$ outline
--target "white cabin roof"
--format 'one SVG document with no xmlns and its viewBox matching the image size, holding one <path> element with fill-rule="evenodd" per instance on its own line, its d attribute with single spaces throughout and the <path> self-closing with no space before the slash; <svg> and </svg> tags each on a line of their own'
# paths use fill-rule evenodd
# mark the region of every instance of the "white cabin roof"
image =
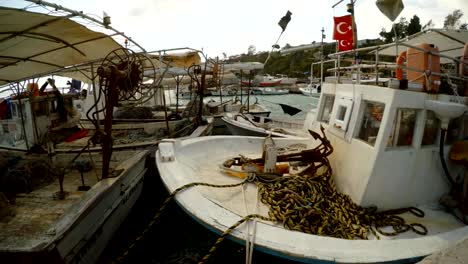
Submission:
<svg viewBox="0 0 468 264">
<path fill-rule="evenodd" d="M 398 42 L 413 45 L 420 43 L 426 43 L 433 44 L 439 48 L 439 52 L 444 55 L 452 57 L 457 57 L 462 56 L 465 43 L 468 42 L 468 30 L 456 30 L 434 29 L 429 29 L 412 35 L 405 38 Z M 398 54 L 395 46 L 391 46 L 383 49 L 379 51 L 379 55 L 397 56 Z M 401 51 L 406 48 L 400 46 L 398 51 Z"/>
</svg>

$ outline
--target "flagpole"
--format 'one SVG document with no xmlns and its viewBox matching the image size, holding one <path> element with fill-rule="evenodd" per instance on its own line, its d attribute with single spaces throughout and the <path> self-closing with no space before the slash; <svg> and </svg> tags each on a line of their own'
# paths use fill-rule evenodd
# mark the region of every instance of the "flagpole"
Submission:
<svg viewBox="0 0 468 264">
<path fill-rule="evenodd" d="M 324 53 L 323 48 L 323 41 L 325 36 L 324 33 L 324 29 L 322 26 L 321 34 L 322 32 L 321 41 L 321 72 L 320 87 L 323 87 L 323 68 L 324 56 L 323 51 Z"/>
<path fill-rule="evenodd" d="M 351 3 L 347 4 L 347 10 L 351 15 L 352 20 L 353 36 L 353 48 L 356 49 L 358 48 L 357 37 L 357 27 L 355 22 L 354 5 L 356 1 L 357 0 L 350 0 L 350 2 Z"/>
<path fill-rule="evenodd" d="M 284 29 L 280 34 L 274 45 L 273 44 L 272 49 L 268 54 L 266 61 L 265 59 L 264 65 L 264 67 L 270 58 L 271 56 L 271 54 L 277 45 L 278 42 L 282 35 L 284 31 Z"/>
<path fill-rule="evenodd" d="M 284 32 L 291 18 L 292 13 L 288 10 L 286 13 L 286 15 L 282 17 L 278 23 L 278 24 L 282 29 L 282 30 L 279 36 L 274 45 L 272 45 L 272 49 L 270 53 L 268 53 L 268 56 L 264 63 L 264 67 L 266 64 L 271 56 L 271 54 L 276 47 L 280 48 L 279 47 L 277 44 L 279 40 Z"/>
</svg>

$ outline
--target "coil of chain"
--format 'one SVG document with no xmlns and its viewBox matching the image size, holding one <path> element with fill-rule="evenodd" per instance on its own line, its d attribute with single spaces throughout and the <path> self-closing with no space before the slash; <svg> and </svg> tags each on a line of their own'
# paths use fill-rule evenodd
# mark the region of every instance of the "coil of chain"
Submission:
<svg viewBox="0 0 468 264">
<path fill-rule="evenodd" d="M 362 207 L 354 203 L 349 196 L 338 192 L 331 176 L 329 167 L 324 172 L 314 175 L 307 172 L 301 175 L 282 177 L 272 183 L 258 183 L 259 192 L 262 202 L 269 207 L 269 217 L 277 221 L 282 222 L 285 228 L 312 234 L 348 239 L 369 239 L 369 231 L 378 239 L 378 233 L 388 236 L 393 236 L 411 230 L 418 234 L 423 235 L 427 234 L 427 229 L 419 223 L 407 224 L 402 217 L 395 215 L 406 212 L 410 212 L 419 217 L 423 217 L 424 213 L 418 209 L 413 207 L 377 212 L 377 207 Z M 384 231 L 382 227 L 393 227 L 393 232 Z"/>
</svg>

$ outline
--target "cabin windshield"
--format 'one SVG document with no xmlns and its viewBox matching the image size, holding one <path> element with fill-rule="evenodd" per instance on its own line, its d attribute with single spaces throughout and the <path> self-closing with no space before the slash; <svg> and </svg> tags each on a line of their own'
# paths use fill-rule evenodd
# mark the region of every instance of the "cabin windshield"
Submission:
<svg viewBox="0 0 468 264">
<path fill-rule="evenodd" d="M 374 146 L 378 134 L 380 129 L 383 115 L 385 108 L 385 103 L 366 101 L 364 104 L 364 111 L 361 123 L 361 126 L 358 134 L 358 138 L 371 145 Z"/>
<path fill-rule="evenodd" d="M 401 108 L 397 110 L 393 125 L 392 133 L 389 138 L 388 147 L 411 146 L 413 143 L 414 133 L 417 115 L 417 109 Z"/>
<path fill-rule="evenodd" d="M 440 120 L 438 119 L 433 111 L 427 110 L 426 113 L 426 117 L 425 121 L 424 132 L 422 140 L 422 145 L 424 146 L 437 144 L 438 133 L 440 129 Z"/>
<path fill-rule="evenodd" d="M 330 120 L 331 115 L 334 104 L 335 95 L 323 95 L 323 99 L 324 101 L 321 113 L 320 120 L 320 121 L 328 124 Z"/>
</svg>

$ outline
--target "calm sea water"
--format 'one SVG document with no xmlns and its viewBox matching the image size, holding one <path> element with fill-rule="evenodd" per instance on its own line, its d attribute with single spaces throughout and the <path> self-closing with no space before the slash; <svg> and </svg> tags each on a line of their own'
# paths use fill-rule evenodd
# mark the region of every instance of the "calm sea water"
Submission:
<svg viewBox="0 0 468 264">
<path fill-rule="evenodd" d="M 173 200 L 145 236 L 136 245 L 125 260 L 125 263 L 159 263 L 164 264 L 175 263 L 179 264 L 196 263 L 207 253 L 220 235 L 213 233 L 190 217 Z M 169 194 L 161 181 L 154 163 L 154 153 L 147 163 L 150 168 L 145 176 L 145 180 L 143 192 L 133 209 L 112 240 L 108 245 L 99 262 L 100 263 L 111 263 L 129 247 L 148 225 L 164 200 Z M 306 112 L 317 105 L 318 99 L 297 94 L 273 96 L 257 96 L 258 102 L 268 107 L 272 112 L 271 116 L 297 118 L 304 118 Z M 209 263 L 217 263 L 230 264 L 245 263 L 245 246 L 226 239 L 212 257 Z M 253 263 L 261 263 L 278 264 L 282 263 L 291 264 L 296 262 L 272 256 L 256 250 L 253 255 Z M 278 103 L 286 104 L 304 110 L 293 117 L 284 114 Z M 219 97 L 209 97 L 204 100 L 214 99 L 219 102 Z M 228 101 L 230 97 L 223 97 L 223 101 Z M 255 97 L 250 97 L 251 102 L 255 102 Z"/>
<path fill-rule="evenodd" d="M 246 102 L 248 99 L 250 104 L 257 102 L 267 107 L 271 112 L 271 116 L 278 117 L 285 117 L 297 119 L 301 119 L 305 118 L 307 111 L 311 109 L 316 107 L 318 103 L 318 98 L 305 96 L 301 94 L 287 94 L 285 95 L 250 95 L 248 98 L 246 94 L 242 96 L 242 102 Z M 279 103 L 289 105 L 302 110 L 302 111 L 293 116 L 287 115 L 284 113 Z M 204 102 L 211 100 L 218 102 L 224 102 L 235 99 L 234 97 L 228 96 L 223 96 L 221 100 L 219 96 L 209 96 L 204 98 Z M 175 104 L 176 100 L 174 94 L 171 93 L 166 96 L 166 100 L 168 104 L 170 103 Z M 186 104 L 189 100 L 180 100 L 181 105 Z M 241 98 L 239 95 L 238 97 L 239 101 Z"/>
</svg>

